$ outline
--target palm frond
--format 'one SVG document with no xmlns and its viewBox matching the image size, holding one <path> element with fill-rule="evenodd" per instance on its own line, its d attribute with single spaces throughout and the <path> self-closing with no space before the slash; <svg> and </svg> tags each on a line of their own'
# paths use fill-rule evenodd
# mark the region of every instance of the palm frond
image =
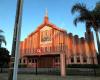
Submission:
<svg viewBox="0 0 100 80">
<path fill-rule="evenodd" d="M 100 32 L 100 27 L 98 30 L 99 34 Z"/>
<path fill-rule="evenodd" d="M 77 23 L 80 22 L 85 22 L 86 19 L 84 17 L 80 16 L 78 17 L 76 17 L 73 22 L 76 27 L 77 25 Z"/>
<path fill-rule="evenodd" d="M 81 12 L 88 12 L 88 9 L 87 9 L 85 4 L 82 4 L 78 3 L 73 6 L 71 11 L 73 15 L 75 12 L 83 13 Z"/>
<path fill-rule="evenodd" d="M 4 31 L 0 29 L 0 32 L 2 32 Z"/>
</svg>

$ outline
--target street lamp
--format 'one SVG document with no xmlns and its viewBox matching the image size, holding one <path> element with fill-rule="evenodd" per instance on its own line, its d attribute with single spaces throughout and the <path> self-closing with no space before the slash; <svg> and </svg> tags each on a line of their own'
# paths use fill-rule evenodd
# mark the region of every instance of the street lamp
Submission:
<svg viewBox="0 0 100 80">
<path fill-rule="evenodd" d="M 17 5 L 16 14 L 15 23 L 13 37 L 12 49 L 11 56 L 11 61 L 9 70 L 8 75 L 8 80 L 17 80 L 17 73 L 19 58 L 19 50 L 20 38 L 21 28 L 22 16 L 22 12 L 23 0 L 17 0 Z"/>
<path fill-rule="evenodd" d="M 41 52 L 41 49 L 39 47 L 36 51 L 40 57 L 41 53 L 40 55 Z M 38 64 L 37 66 L 38 62 L 38 58 L 37 57 L 36 64 L 36 76 L 37 74 L 37 70 Z"/>
</svg>

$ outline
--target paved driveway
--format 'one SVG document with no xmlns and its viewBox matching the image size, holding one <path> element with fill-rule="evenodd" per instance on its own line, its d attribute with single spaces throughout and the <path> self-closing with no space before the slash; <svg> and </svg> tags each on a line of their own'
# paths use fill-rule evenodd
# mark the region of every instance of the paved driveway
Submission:
<svg viewBox="0 0 100 80">
<path fill-rule="evenodd" d="M 18 80 L 100 80 L 100 77 L 88 76 L 70 76 L 62 77 L 54 75 L 40 75 L 26 74 L 18 74 Z M 8 75 L 4 73 L 1 74 L 0 72 L 0 80 L 7 80 L 7 77 Z"/>
</svg>

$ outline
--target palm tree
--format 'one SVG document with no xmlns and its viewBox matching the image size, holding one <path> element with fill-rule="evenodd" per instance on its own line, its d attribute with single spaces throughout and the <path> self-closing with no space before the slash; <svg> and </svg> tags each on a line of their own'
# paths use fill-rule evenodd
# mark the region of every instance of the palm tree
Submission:
<svg viewBox="0 0 100 80">
<path fill-rule="evenodd" d="M 96 5 L 96 6 L 92 12 L 92 13 L 94 16 L 98 24 L 98 28 L 100 29 L 100 3 L 99 1 Z"/>
<path fill-rule="evenodd" d="M 92 16 L 93 14 L 97 24 L 97 31 L 94 26 L 94 29 L 96 30 L 96 34 L 97 38 L 96 36 L 97 40 L 98 48 L 99 54 L 100 56 L 100 41 L 98 35 L 98 31 L 100 34 L 100 3 L 99 1 L 96 5 L 95 9 L 92 11 Z"/>
<path fill-rule="evenodd" d="M 99 1 L 96 5 L 96 6 L 91 13 L 91 15 L 95 18 L 96 26 L 95 28 L 95 26 L 93 27 L 95 31 L 97 40 L 98 47 L 99 55 L 100 53 L 100 43 L 99 39 L 98 32 L 100 32 L 100 3 Z M 92 26 L 93 26 L 93 25 L 92 24 Z"/>
<path fill-rule="evenodd" d="M 1 29 L 0 32 L 0 49 L 3 42 L 6 46 L 6 41 L 4 35 L 1 34 L 3 31 Z"/>
<path fill-rule="evenodd" d="M 100 47 L 99 46 L 100 46 L 100 42 L 99 42 L 99 35 L 98 35 L 98 32 L 100 28 L 100 26 L 98 26 L 99 23 L 98 23 L 98 20 L 100 20 L 100 15 L 99 15 L 99 17 L 97 18 L 97 8 L 95 8 L 94 10 L 91 11 L 89 10 L 88 10 L 84 4 L 80 4 L 80 3 L 78 3 L 76 4 L 72 7 L 72 14 L 74 14 L 75 12 L 79 12 L 80 15 L 76 17 L 74 21 L 74 24 L 77 25 L 78 22 L 85 22 L 87 24 L 89 23 L 91 25 L 88 27 L 86 26 L 86 31 L 89 30 L 90 28 L 93 28 L 96 34 L 96 40 L 97 40 L 98 50 L 100 54 Z M 100 14 L 100 13 L 99 14 Z"/>
</svg>

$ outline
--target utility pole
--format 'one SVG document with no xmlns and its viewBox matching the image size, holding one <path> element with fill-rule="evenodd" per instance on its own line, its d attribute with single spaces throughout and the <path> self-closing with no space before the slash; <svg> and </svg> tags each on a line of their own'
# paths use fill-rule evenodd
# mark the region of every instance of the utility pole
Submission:
<svg viewBox="0 0 100 80">
<path fill-rule="evenodd" d="M 8 80 L 17 80 L 17 72 L 18 68 L 19 56 L 19 47 L 20 39 L 21 29 L 22 15 L 23 1 L 24 0 L 17 0 L 17 7 L 16 12 L 15 23 L 13 36 L 12 49 L 11 53 L 11 57 L 10 66 L 8 74 Z"/>
</svg>

